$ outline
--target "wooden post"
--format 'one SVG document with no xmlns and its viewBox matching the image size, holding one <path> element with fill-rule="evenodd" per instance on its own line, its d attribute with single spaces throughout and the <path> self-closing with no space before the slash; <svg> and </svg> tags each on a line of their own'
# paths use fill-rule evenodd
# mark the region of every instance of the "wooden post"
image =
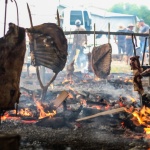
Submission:
<svg viewBox="0 0 150 150">
<path fill-rule="evenodd" d="M 42 83 L 45 84 L 45 67 L 43 66 L 41 66 L 41 71 L 40 69 L 41 75 Z"/>
<path fill-rule="evenodd" d="M 57 23 L 59 27 L 60 25 L 60 23 L 59 12 L 57 8 Z"/>
</svg>

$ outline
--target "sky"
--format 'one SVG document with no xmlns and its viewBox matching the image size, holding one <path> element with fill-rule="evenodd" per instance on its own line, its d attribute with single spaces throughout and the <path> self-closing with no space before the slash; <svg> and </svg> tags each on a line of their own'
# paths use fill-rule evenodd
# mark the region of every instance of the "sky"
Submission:
<svg viewBox="0 0 150 150">
<path fill-rule="evenodd" d="M 48 22 L 52 22 L 56 23 L 56 19 L 55 18 L 57 10 L 57 6 L 60 4 L 63 4 L 67 6 L 74 6 L 81 5 L 85 6 L 94 5 L 101 8 L 105 9 L 109 9 L 111 7 L 115 4 L 122 2 L 123 3 L 129 2 L 130 3 L 134 3 L 140 6 L 141 5 L 143 5 L 150 6 L 150 0 L 105 0 L 105 3 L 104 0 L 16 0 L 17 4 L 18 4 L 19 14 L 19 26 L 26 28 L 30 27 L 29 14 L 28 16 L 27 5 L 28 2 L 31 11 L 33 23 L 33 25 L 36 25 Z M 8 0 L 7 9 L 6 32 L 8 29 L 8 23 L 11 22 L 17 24 L 17 13 L 16 9 L 15 2 L 11 2 L 11 0 Z M 0 36 L 1 38 L 4 34 L 4 22 L 5 4 L 5 0 L 0 0 L 0 11 L 1 9 L 0 18 Z"/>
<path fill-rule="evenodd" d="M 92 4 L 100 7 L 101 8 L 109 9 L 111 7 L 115 4 L 120 3 L 130 3 L 134 4 L 132 3 L 139 5 L 139 6 L 141 5 L 145 5 L 150 7 L 150 5 L 147 4 L 150 4 L 150 0 L 60 0 L 60 2 L 63 2 L 70 5 L 78 5 L 79 3 L 82 4 L 88 4 L 86 5 L 91 4 L 92 6 Z"/>
</svg>

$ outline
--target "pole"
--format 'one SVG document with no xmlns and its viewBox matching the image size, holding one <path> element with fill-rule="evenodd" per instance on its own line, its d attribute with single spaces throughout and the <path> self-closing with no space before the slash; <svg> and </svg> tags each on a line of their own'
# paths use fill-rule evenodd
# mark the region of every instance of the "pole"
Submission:
<svg viewBox="0 0 150 150">
<path fill-rule="evenodd" d="M 149 66 L 150 64 L 150 28 L 149 31 L 149 36 L 148 40 L 149 52 Z M 150 86 L 150 77 L 147 79 L 149 79 L 148 82 L 148 86 Z"/>
<path fill-rule="evenodd" d="M 110 23 L 108 23 L 108 43 L 110 43 Z"/>
<path fill-rule="evenodd" d="M 5 35 L 6 26 L 6 22 L 7 10 L 7 6 L 8 0 L 5 0 L 5 10 L 4 23 L 4 37 Z"/>
<path fill-rule="evenodd" d="M 94 25 L 94 48 L 95 46 L 95 32 L 96 28 L 95 30 L 96 26 L 95 28 L 95 22 Z"/>
<path fill-rule="evenodd" d="M 45 67 L 43 66 L 41 66 L 41 75 L 42 83 L 45 84 Z"/>
<path fill-rule="evenodd" d="M 57 8 L 57 23 L 60 28 L 60 23 L 59 12 Z"/>
</svg>

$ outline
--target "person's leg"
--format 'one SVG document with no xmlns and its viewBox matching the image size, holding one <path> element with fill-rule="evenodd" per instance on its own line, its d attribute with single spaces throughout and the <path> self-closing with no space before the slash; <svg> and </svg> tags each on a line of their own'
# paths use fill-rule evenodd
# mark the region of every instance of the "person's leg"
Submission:
<svg viewBox="0 0 150 150">
<path fill-rule="evenodd" d="M 144 50 L 144 41 L 141 41 L 140 44 L 141 53 L 143 54 Z"/>
<path fill-rule="evenodd" d="M 118 54 L 121 54 L 121 47 L 122 46 L 118 45 Z"/>
<path fill-rule="evenodd" d="M 79 53 L 77 59 L 77 65 L 79 69 L 81 68 L 82 64 L 82 58 L 83 50 L 81 46 L 78 47 L 79 52 L 78 50 Z"/>
<path fill-rule="evenodd" d="M 122 45 L 123 54 L 126 54 L 125 43 Z"/>
<path fill-rule="evenodd" d="M 81 63 L 80 58 L 81 60 L 81 55 L 79 51 L 79 55 L 78 55 L 76 63 L 77 63 L 77 67 L 80 68 L 81 67 Z"/>
<path fill-rule="evenodd" d="M 121 43 L 121 46 L 120 44 L 122 54 L 121 55 L 121 60 L 124 60 L 125 58 L 125 53 L 126 55 L 125 51 L 126 53 L 125 47 L 125 43 Z"/>
<path fill-rule="evenodd" d="M 121 47 L 118 43 L 118 49 L 119 59 L 121 62 L 122 57 L 121 59 Z"/>
<path fill-rule="evenodd" d="M 126 62 L 127 66 L 129 63 L 129 59 L 131 47 L 130 48 L 130 43 L 126 43 L 126 56 L 127 54 Z"/>
</svg>

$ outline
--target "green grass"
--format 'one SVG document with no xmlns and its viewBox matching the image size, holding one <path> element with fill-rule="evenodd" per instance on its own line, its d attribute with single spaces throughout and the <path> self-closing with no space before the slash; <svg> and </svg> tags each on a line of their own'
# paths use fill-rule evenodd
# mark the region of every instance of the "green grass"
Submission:
<svg viewBox="0 0 150 150">
<path fill-rule="evenodd" d="M 128 73 L 132 72 L 131 67 L 130 69 L 130 65 L 128 65 L 123 61 L 112 61 L 111 66 L 111 73 Z"/>
</svg>

